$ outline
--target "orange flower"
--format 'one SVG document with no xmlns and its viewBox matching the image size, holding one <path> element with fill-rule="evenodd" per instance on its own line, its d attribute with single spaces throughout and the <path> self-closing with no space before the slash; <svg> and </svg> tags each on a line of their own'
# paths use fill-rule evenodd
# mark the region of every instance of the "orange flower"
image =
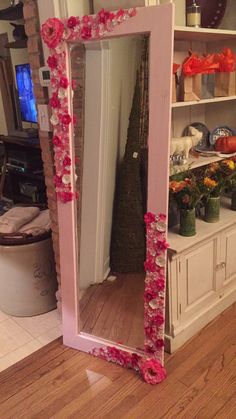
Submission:
<svg viewBox="0 0 236 419">
<path fill-rule="evenodd" d="M 216 187 L 217 186 L 217 182 L 214 180 L 208 177 L 205 177 L 204 180 L 204 185 L 207 187 L 212 189 Z"/>
<path fill-rule="evenodd" d="M 169 185 L 170 190 L 174 193 L 179 192 L 183 189 L 186 185 L 185 181 L 171 181 Z"/>
</svg>

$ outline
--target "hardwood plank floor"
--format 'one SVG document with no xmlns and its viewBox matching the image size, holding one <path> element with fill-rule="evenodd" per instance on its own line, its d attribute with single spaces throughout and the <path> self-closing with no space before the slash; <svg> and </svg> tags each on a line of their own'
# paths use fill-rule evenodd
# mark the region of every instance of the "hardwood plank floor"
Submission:
<svg viewBox="0 0 236 419">
<path fill-rule="evenodd" d="M 144 332 L 143 323 L 144 315 L 143 298 L 145 283 L 145 277 L 144 273 L 118 274 L 116 280 L 111 282 L 107 280 L 100 284 L 91 286 L 84 291 L 80 304 L 80 315 L 82 330 L 87 333 L 129 346 L 129 347 L 143 349 L 144 337 Z"/>
<path fill-rule="evenodd" d="M 235 355 L 236 337 L 236 303 L 182 348 L 174 354 L 167 355 L 166 364 L 168 375 L 167 379 L 160 385 L 152 386 L 144 383 L 138 375 L 133 372 L 66 347 L 62 343 L 61 337 L 0 374 L 0 419 L 14 418 L 34 419 L 59 418 L 65 419 L 70 418 L 100 418 L 155 419 L 162 418 L 209 419 L 213 418 L 222 419 L 236 419 L 236 359 Z"/>
</svg>

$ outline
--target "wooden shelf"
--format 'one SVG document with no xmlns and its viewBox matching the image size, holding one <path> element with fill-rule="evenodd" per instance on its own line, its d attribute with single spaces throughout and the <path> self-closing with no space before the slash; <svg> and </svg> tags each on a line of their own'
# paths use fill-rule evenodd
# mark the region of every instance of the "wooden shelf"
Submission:
<svg viewBox="0 0 236 419">
<path fill-rule="evenodd" d="M 221 102 L 233 101 L 236 100 L 236 95 L 232 96 L 222 97 L 213 98 L 205 99 L 203 99 L 199 101 L 192 101 L 180 102 L 176 102 L 172 103 L 172 108 L 186 107 L 190 106 L 199 105 L 209 104 Z"/>
<path fill-rule="evenodd" d="M 226 155 L 224 156 L 217 156 L 213 155 L 215 156 L 209 156 L 205 157 L 201 156 L 197 157 L 190 157 L 185 165 L 179 165 L 181 166 L 176 165 L 176 166 L 170 168 L 170 175 L 174 175 L 173 174 L 182 172 L 188 170 L 189 168 L 192 169 L 210 164 L 211 163 L 217 162 L 222 160 L 226 158 L 230 158 L 231 157 Z M 234 155 L 236 154 L 235 152 Z"/>
<path fill-rule="evenodd" d="M 175 40 L 194 41 L 205 42 L 209 42 L 225 40 L 236 38 L 236 31 L 230 30 L 211 29 L 203 28 L 180 27 L 175 27 L 174 30 L 174 36 Z"/>
<path fill-rule="evenodd" d="M 230 198 L 223 197 L 221 200 L 221 205 L 220 218 L 219 222 L 215 223 L 208 223 L 200 219 L 196 219 L 196 235 L 192 237 L 184 237 L 179 235 L 178 232 L 179 227 L 176 226 L 168 231 L 168 238 L 167 240 L 170 246 L 169 251 L 175 254 L 182 252 L 186 250 L 200 242 L 218 233 L 222 230 L 236 223 L 236 212 L 231 210 L 230 209 Z"/>
</svg>

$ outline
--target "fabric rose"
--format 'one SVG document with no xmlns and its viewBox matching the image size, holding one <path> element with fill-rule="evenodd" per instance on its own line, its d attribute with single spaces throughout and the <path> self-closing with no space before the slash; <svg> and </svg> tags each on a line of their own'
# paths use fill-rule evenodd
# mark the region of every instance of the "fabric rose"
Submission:
<svg viewBox="0 0 236 419">
<path fill-rule="evenodd" d="M 130 8 L 128 11 L 129 16 L 132 17 L 136 16 L 137 12 L 136 8 Z"/>
<path fill-rule="evenodd" d="M 58 147 L 62 146 L 62 142 L 60 138 L 58 136 L 54 136 L 53 139 L 53 144 L 57 147 Z"/>
<path fill-rule="evenodd" d="M 49 48 L 56 48 L 60 42 L 62 38 L 64 30 L 64 26 L 60 19 L 54 18 L 50 18 L 42 25 L 41 34 L 43 39 Z"/>
<path fill-rule="evenodd" d="M 79 22 L 79 21 L 76 17 L 72 16 L 68 19 L 67 23 L 67 27 L 71 29 L 74 29 L 75 27 Z"/>
<path fill-rule="evenodd" d="M 153 323 L 159 326 L 163 325 L 164 321 L 164 318 L 162 314 L 160 313 L 159 312 L 156 316 L 152 317 Z"/>
<path fill-rule="evenodd" d="M 157 296 L 156 292 L 155 291 L 152 287 L 147 287 L 147 288 L 144 294 L 144 300 L 148 302 L 156 298 Z"/>
<path fill-rule="evenodd" d="M 154 272 L 156 271 L 156 267 L 157 268 L 155 263 L 153 259 L 149 258 L 147 258 L 147 259 L 144 263 L 144 265 L 145 271 Z"/>
<path fill-rule="evenodd" d="M 60 108 L 61 104 L 60 105 L 60 100 L 59 100 L 57 95 L 55 92 L 51 98 L 50 97 L 49 103 L 52 108 Z"/>
<path fill-rule="evenodd" d="M 64 158 L 63 162 L 63 166 L 66 167 L 67 166 L 71 166 L 71 159 L 67 154 Z"/>
<path fill-rule="evenodd" d="M 140 363 L 140 371 L 143 377 L 144 381 L 150 384 L 157 384 L 162 382 L 166 377 L 166 372 L 164 368 L 161 364 L 160 362 L 155 359 L 149 359 L 151 360 L 146 360 Z"/>
<path fill-rule="evenodd" d="M 155 353 L 156 351 L 156 350 L 153 346 L 149 345 L 148 346 L 146 343 L 145 348 L 146 353 L 151 354 Z"/>
<path fill-rule="evenodd" d="M 163 291 L 165 287 L 165 280 L 161 278 L 159 278 L 159 279 L 155 281 L 155 285 L 158 291 Z"/>
<path fill-rule="evenodd" d="M 162 221 L 166 221 L 166 215 L 162 213 L 161 213 L 159 214 L 158 215 L 160 220 Z"/>
<path fill-rule="evenodd" d="M 146 213 L 144 216 L 144 220 L 147 225 L 150 225 L 151 223 L 156 221 L 156 218 L 154 214 L 150 212 Z"/>
<path fill-rule="evenodd" d="M 73 200 L 73 193 L 69 191 L 65 191 L 61 192 L 58 192 L 57 195 L 60 200 L 64 203 L 65 203 L 69 202 Z"/>
<path fill-rule="evenodd" d="M 62 185 L 62 177 L 57 175 L 55 175 L 54 178 L 54 183 L 56 187 L 61 187 Z"/>
<path fill-rule="evenodd" d="M 125 13 L 123 9 L 122 9 L 118 10 L 118 11 L 116 15 L 118 18 L 121 17 L 123 17 Z"/>
<path fill-rule="evenodd" d="M 67 78 L 63 76 L 60 78 L 59 86 L 60 84 L 60 88 L 61 87 L 65 89 L 69 86 L 69 82 Z"/>
<path fill-rule="evenodd" d="M 86 25 L 93 25 L 94 21 L 93 22 L 93 17 L 89 15 L 86 15 L 82 17 L 82 23 Z"/>
<path fill-rule="evenodd" d="M 92 36 L 92 31 L 91 27 L 87 26 L 83 26 L 81 30 L 81 36 L 83 40 L 89 40 Z"/>
<path fill-rule="evenodd" d="M 65 125 L 69 125 L 71 122 L 71 118 L 69 114 L 64 114 L 60 116 L 61 123 Z"/>
<path fill-rule="evenodd" d="M 105 11 L 104 8 L 101 10 L 100 11 L 97 16 L 98 16 L 98 22 L 102 24 L 106 24 L 107 22 L 108 21 L 113 19 L 114 17 L 114 13 L 108 12 L 110 11 Z"/>
<path fill-rule="evenodd" d="M 53 56 L 49 56 L 47 60 L 47 65 L 48 63 L 49 68 L 53 69 L 52 70 L 57 68 L 58 64 L 58 60 L 54 54 Z"/>
</svg>

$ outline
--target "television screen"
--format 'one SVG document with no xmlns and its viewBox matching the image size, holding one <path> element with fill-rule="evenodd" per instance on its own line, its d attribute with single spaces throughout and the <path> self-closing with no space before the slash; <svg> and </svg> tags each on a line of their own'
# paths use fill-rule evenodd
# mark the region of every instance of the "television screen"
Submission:
<svg viewBox="0 0 236 419">
<path fill-rule="evenodd" d="M 33 84 L 32 82 L 30 64 L 23 64 L 15 66 L 16 74 L 16 80 L 19 98 L 20 106 L 21 117 L 22 121 L 34 123 L 38 122 L 37 121 L 37 112 L 36 105 L 33 88 Z"/>
</svg>

